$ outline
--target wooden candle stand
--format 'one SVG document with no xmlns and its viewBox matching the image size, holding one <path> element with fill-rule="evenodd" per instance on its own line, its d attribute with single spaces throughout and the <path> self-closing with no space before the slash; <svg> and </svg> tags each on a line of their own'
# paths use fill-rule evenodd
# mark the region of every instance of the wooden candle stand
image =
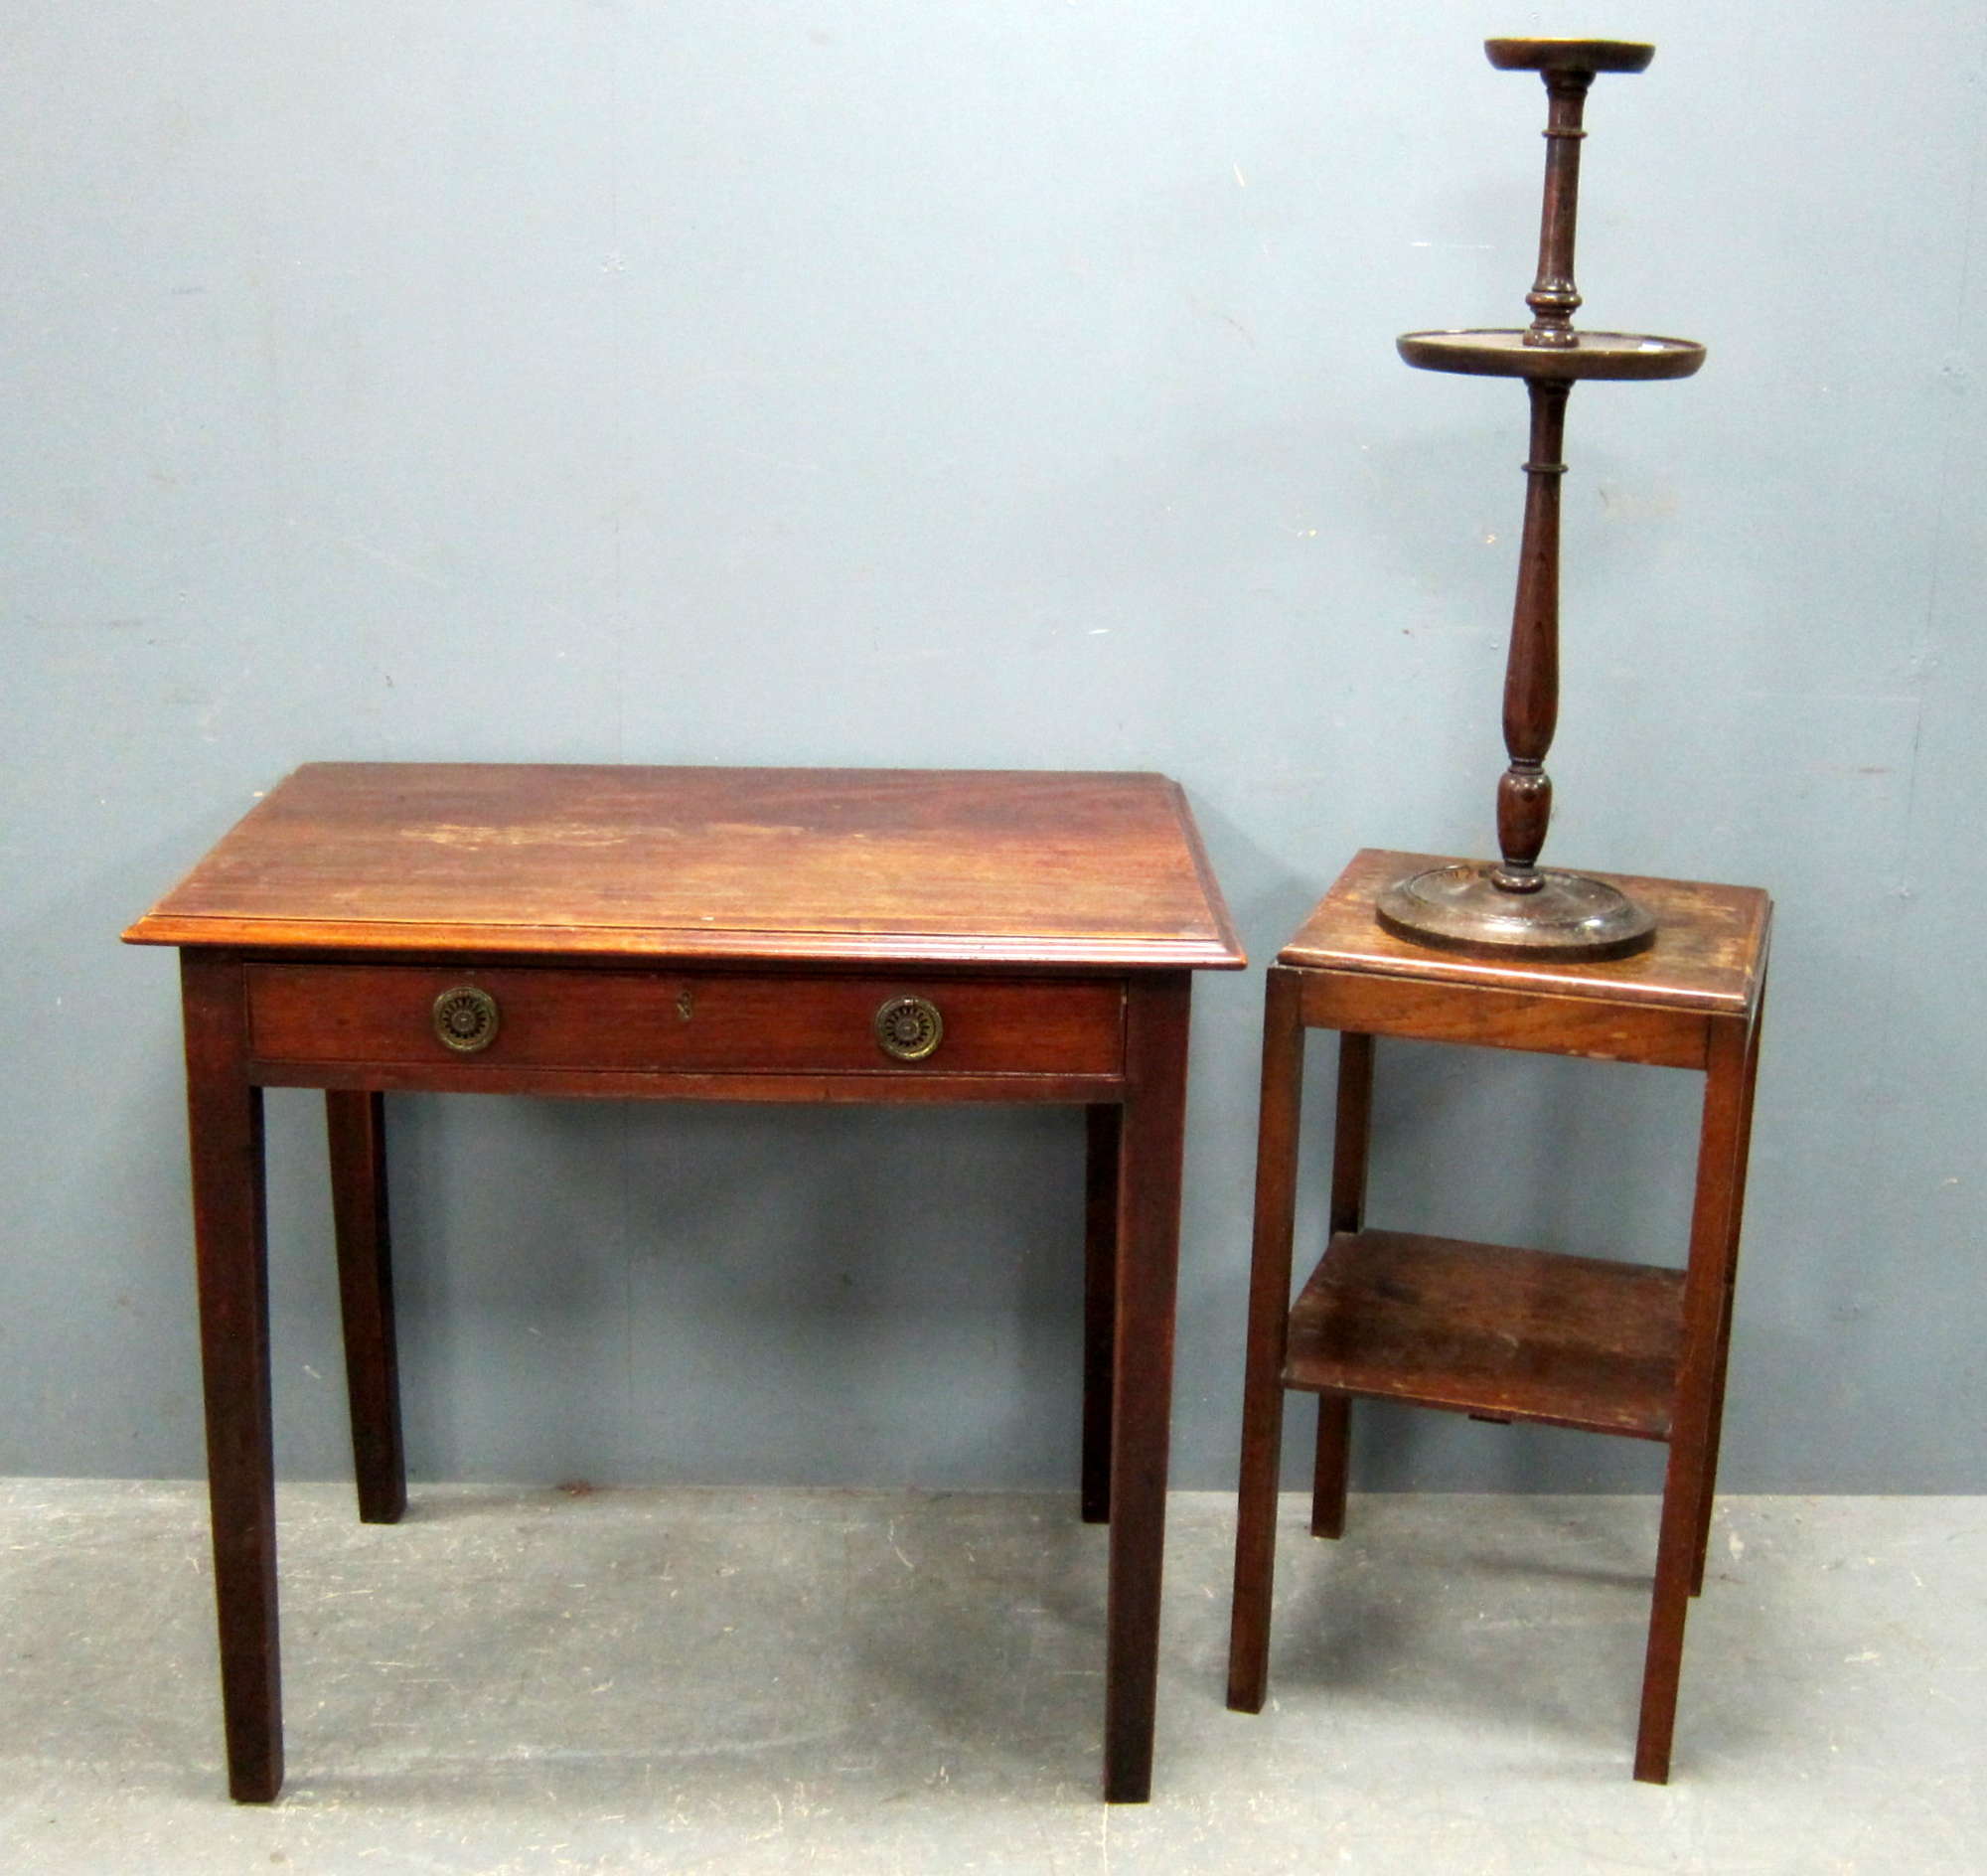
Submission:
<svg viewBox="0 0 1987 1876">
<path fill-rule="evenodd" d="M 1535 317 L 1524 330 L 1450 330 L 1407 333 L 1396 342 L 1404 360 L 1423 370 L 1523 379 L 1532 409 L 1525 517 L 1504 696 L 1503 724 L 1509 764 L 1497 791 L 1498 863 L 1461 862 L 1406 876 L 1380 894 L 1375 915 L 1386 930 L 1414 942 L 1466 953 L 1594 960 L 1626 956 L 1649 945 L 1655 929 L 1649 913 L 1601 880 L 1537 865 L 1550 819 L 1552 788 L 1544 766 L 1557 718 L 1560 489 L 1566 404 L 1576 381 L 1687 378 L 1701 367 L 1705 349 L 1691 340 L 1575 330 L 1571 317 L 1582 303 L 1573 270 L 1584 104 L 1598 74 L 1641 72 L 1654 56 L 1649 45 L 1586 40 L 1494 39 L 1485 43 L 1490 63 L 1500 70 L 1537 71 L 1548 91 L 1547 149 L 1538 272 L 1527 302 Z"/>
</svg>

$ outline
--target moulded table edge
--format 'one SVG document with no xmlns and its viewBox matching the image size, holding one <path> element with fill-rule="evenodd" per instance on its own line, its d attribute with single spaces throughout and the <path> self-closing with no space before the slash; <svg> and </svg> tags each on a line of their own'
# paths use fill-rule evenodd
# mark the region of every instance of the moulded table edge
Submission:
<svg viewBox="0 0 1987 1876">
<path fill-rule="evenodd" d="M 1243 969 L 1249 960 L 1237 942 L 1187 936 L 1063 939 L 1050 934 L 796 931 L 642 927 L 589 927 L 372 921 L 347 925 L 148 913 L 120 934 L 127 944 L 237 950 L 262 954 L 354 954 L 411 952 L 624 962 L 683 963 L 753 960 L 871 966 L 955 965 L 1119 970 Z"/>
</svg>

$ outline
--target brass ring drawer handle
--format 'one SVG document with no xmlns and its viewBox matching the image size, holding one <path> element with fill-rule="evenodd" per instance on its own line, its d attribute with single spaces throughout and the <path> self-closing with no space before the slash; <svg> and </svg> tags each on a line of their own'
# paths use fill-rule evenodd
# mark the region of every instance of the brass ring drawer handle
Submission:
<svg viewBox="0 0 1987 1876">
<path fill-rule="evenodd" d="M 886 1054 L 903 1061 L 918 1061 L 928 1058 L 937 1050 L 943 1037 L 944 1023 L 938 1008 L 928 1000 L 913 995 L 889 999 L 878 1008 L 873 1020 L 873 1029 L 877 1042 Z"/>
<path fill-rule="evenodd" d="M 459 1053 L 473 1053 L 488 1048 L 498 1033 L 500 1017 L 497 1002 L 486 992 L 473 987 L 463 986 L 444 991 L 435 1001 L 431 1012 L 435 1035 L 448 1048 Z"/>
</svg>

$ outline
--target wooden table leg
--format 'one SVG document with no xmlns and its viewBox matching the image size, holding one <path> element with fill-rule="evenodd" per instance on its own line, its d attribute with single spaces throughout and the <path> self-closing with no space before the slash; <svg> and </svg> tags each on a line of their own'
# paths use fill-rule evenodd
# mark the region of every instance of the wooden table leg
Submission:
<svg viewBox="0 0 1987 1876">
<path fill-rule="evenodd" d="M 1253 1247 L 1227 1704 L 1238 1711 L 1260 1712 L 1266 1692 L 1284 1397 L 1283 1375 L 1290 1305 L 1295 1204 L 1304 1034 L 1300 1019 L 1299 980 L 1290 970 L 1271 968 L 1266 989 Z"/>
<path fill-rule="evenodd" d="M 1637 1781 L 1667 1783 L 1686 1618 L 1697 1558 L 1711 1451 L 1720 1341 L 1728 1317 L 1736 1220 L 1743 1164 L 1748 1025 L 1741 1019 L 1712 1021 L 1688 1267 L 1685 1280 L 1683 1337 L 1666 1475 L 1634 1770 Z"/>
<path fill-rule="evenodd" d="M 326 1111 L 349 1401 L 360 1517 L 367 1522 L 393 1523 L 405 1512 L 406 1495 L 391 1277 L 382 1094 L 376 1091 L 327 1090 Z"/>
<path fill-rule="evenodd" d="M 246 1081 L 242 968 L 230 957 L 189 949 L 181 953 L 193 1200 L 216 1588 L 229 1791 L 237 1801 L 269 1801 L 282 1784 L 282 1762 L 261 1092 Z"/>
<path fill-rule="evenodd" d="M 1692 1581 L 1692 1596 L 1702 1592 L 1718 1473 L 1734 1299 L 1749 1162 L 1759 1044 L 1766 994 L 1763 976 L 1747 1045 L 1734 1197 L 1731 1208 L 1724 1308 L 1721 1315 L 1706 1460 L 1702 1482 Z"/>
<path fill-rule="evenodd" d="M 1361 1227 L 1368 1170 L 1374 1050 L 1374 1036 L 1358 1032 L 1340 1033 L 1329 1226 L 1331 1234 L 1356 1233 Z M 1323 1393 L 1318 1396 L 1310 1531 L 1314 1537 L 1336 1539 L 1343 1534 L 1349 1467 L 1350 1397 Z"/>
<path fill-rule="evenodd" d="M 1118 1104 L 1093 1104 L 1087 1108 L 1086 1210 L 1081 1514 L 1084 1522 L 1107 1523 L 1110 1515 L 1114 1323 L 1116 1300 L 1120 1162 L 1123 1110 Z"/>
<path fill-rule="evenodd" d="M 1106 1670 L 1105 1798 L 1112 1802 L 1140 1802 L 1149 1798 L 1155 1706 L 1191 979 L 1185 972 L 1134 977 L 1127 995 L 1126 1091 L 1120 1158 Z"/>
</svg>

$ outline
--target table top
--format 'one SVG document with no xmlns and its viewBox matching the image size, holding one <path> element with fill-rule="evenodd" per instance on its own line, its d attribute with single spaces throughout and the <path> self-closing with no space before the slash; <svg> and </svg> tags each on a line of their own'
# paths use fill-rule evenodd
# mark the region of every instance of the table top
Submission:
<svg viewBox="0 0 1987 1876">
<path fill-rule="evenodd" d="M 1498 986 L 1717 1013 L 1749 1011 L 1758 994 L 1765 956 L 1771 901 L 1761 888 L 1607 873 L 1590 874 L 1614 885 L 1655 916 L 1658 931 L 1650 949 L 1625 959 L 1584 963 L 1472 956 L 1425 947 L 1385 931 L 1373 918 L 1377 892 L 1400 876 L 1456 862 L 1452 858 L 1368 849 L 1359 852 L 1278 959 L 1279 964 L 1355 970 L 1445 984 Z"/>
<path fill-rule="evenodd" d="M 460 956 L 951 964 L 1122 969 L 1239 968 L 1246 962 L 1179 787 L 1160 774 L 322 762 L 298 768 L 243 818 L 169 894 L 122 935 L 130 943 L 307 952 L 447 952 Z"/>
</svg>

